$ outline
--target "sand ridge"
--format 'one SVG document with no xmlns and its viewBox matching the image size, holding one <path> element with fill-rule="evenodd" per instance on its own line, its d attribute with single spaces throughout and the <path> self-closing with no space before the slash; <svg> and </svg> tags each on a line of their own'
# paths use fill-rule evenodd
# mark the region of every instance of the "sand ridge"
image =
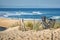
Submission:
<svg viewBox="0 0 60 40">
<path fill-rule="evenodd" d="M 46 30 L 42 30 L 42 31 L 34 31 L 34 30 L 29 30 L 29 31 L 20 31 L 18 28 L 19 28 L 19 26 L 18 27 L 10 28 L 4 31 L 0 32 L 0 40 L 51 40 L 52 39 L 52 33 L 53 33 L 53 39 L 55 40 L 56 39 L 57 40 L 57 39 L 59 40 L 60 38 L 59 37 L 60 37 L 58 34 L 60 33 L 60 29 L 57 29 L 52 31 L 51 30 L 47 29 Z M 55 32 L 57 32 L 55 33 Z M 56 34 L 56 35 L 55 35 Z M 57 36 L 56 35 L 57 35 Z M 59 39 L 58 38 L 59 38 Z"/>
</svg>

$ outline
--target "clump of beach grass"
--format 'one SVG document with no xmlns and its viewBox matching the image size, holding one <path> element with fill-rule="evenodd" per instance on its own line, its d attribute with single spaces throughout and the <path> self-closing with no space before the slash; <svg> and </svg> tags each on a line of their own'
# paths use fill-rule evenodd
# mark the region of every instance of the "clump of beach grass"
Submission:
<svg viewBox="0 0 60 40">
<path fill-rule="evenodd" d="M 56 22 L 53 28 L 56 28 L 54 29 L 59 28 L 60 28 L 60 22 Z"/>
<path fill-rule="evenodd" d="M 28 21 L 28 22 L 25 23 L 25 28 L 30 28 L 32 31 L 33 27 L 33 23 Z"/>
<path fill-rule="evenodd" d="M 33 27 L 33 30 L 39 30 L 39 26 L 42 25 L 38 22 L 39 23 L 35 23 Z"/>
<path fill-rule="evenodd" d="M 35 22 L 35 25 L 33 22 L 29 21 L 28 21 L 24 23 L 26 30 L 28 29 L 33 30 L 42 30 L 43 28 L 40 22 Z"/>
</svg>

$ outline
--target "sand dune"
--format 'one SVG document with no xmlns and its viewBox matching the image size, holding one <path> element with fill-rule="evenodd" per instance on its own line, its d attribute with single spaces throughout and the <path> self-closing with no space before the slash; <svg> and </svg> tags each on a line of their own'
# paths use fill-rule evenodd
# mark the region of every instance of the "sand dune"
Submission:
<svg viewBox="0 0 60 40">
<path fill-rule="evenodd" d="M 5 19 L 5 18 L 0 19 L 0 26 L 8 28 L 9 28 L 3 31 L 0 31 L 0 40 L 60 40 L 60 28 L 51 30 L 50 29 L 44 29 L 45 30 L 35 31 L 35 30 L 28 30 L 28 31 L 23 31 L 19 29 L 21 24 L 20 24 L 21 21 L 20 20 L 15 20 L 15 19 Z M 29 21 L 29 22 L 32 22 L 34 24 L 34 20 L 29 20 L 27 21 L 25 20 L 24 23 L 27 23 Z M 16 23 L 20 25 L 16 25 Z M 35 23 L 37 23 L 37 21 Z M 13 25 L 13 26 L 10 25 Z M 15 26 L 13 27 L 13 26 Z M 38 21 L 39 22 L 39 21 Z M 12 28 L 11 28 L 12 27 Z"/>
<path fill-rule="evenodd" d="M 60 40 L 60 28 L 58 29 L 50 30 L 48 29 L 40 31 L 36 31 L 32 30 L 28 31 L 22 31 L 18 29 L 20 27 L 18 26 L 16 27 L 7 29 L 7 30 L 0 32 L 0 40 Z"/>
</svg>

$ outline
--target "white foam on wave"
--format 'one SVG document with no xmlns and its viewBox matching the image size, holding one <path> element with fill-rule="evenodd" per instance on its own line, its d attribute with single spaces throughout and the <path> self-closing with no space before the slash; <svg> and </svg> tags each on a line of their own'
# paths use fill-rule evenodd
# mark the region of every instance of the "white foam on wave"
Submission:
<svg viewBox="0 0 60 40">
<path fill-rule="evenodd" d="M 38 11 L 37 12 L 35 11 L 31 12 L 34 14 L 41 14 L 39 15 L 44 14 Z"/>
<path fill-rule="evenodd" d="M 60 19 L 60 16 L 53 16 L 50 18 L 55 19 Z"/>
<path fill-rule="evenodd" d="M 20 12 L 16 13 L 16 14 L 27 15 L 32 15 L 32 13 L 22 12 L 18 13 Z"/>
<path fill-rule="evenodd" d="M 4 15 L 4 17 L 8 17 L 8 15 Z"/>
<path fill-rule="evenodd" d="M 8 11 L 7 15 L 3 15 L 6 16 L 11 16 L 22 15 L 17 13 L 18 12 L 14 13 L 9 13 Z"/>
<path fill-rule="evenodd" d="M 19 15 L 31 15 L 38 14 L 36 15 L 41 14 L 39 15 L 44 14 L 38 11 L 37 12 L 35 11 L 31 12 L 33 13 L 27 12 L 15 12 L 17 13 L 13 12 L 15 13 L 5 12 L 0 12 L 2 13 L 6 13 L 7 16 Z"/>
<path fill-rule="evenodd" d="M 16 12 L 16 14 L 27 15 L 36 15 L 34 14 L 38 15 L 41 14 L 39 15 L 44 14 L 38 11 L 37 12 L 35 11 L 31 12 L 33 13 L 27 12 Z"/>
<path fill-rule="evenodd" d="M 14 16 L 23 15 L 39 15 L 44 14 L 38 11 L 28 12 L 3 12 L 5 11 L 1 12 L 0 13 L 5 13 L 2 17 Z"/>
</svg>

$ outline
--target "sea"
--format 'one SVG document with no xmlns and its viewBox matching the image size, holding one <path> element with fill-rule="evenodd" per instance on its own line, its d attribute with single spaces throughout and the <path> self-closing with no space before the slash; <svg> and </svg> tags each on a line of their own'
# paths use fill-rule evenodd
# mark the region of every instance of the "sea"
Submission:
<svg viewBox="0 0 60 40">
<path fill-rule="evenodd" d="M 18 18 L 27 19 L 41 19 L 42 16 L 46 16 L 48 20 L 49 19 L 53 19 L 60 20 L 60 8 L 0 8 L 0 18 L 13 18 L 20 19 Z"/>
</svg>

